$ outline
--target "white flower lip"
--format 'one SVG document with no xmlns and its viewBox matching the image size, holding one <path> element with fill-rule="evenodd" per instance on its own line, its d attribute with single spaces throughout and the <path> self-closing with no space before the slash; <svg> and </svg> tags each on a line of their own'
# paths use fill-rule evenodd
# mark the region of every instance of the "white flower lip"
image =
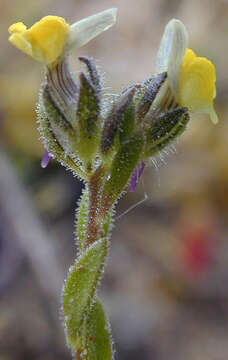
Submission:
<svg viewBox="0 0 228 360">
<path fill-rule="evenodd" d="M 112 26 L 116 23 L 117 8 L 112 8 L 107 10 L 106 10 L 97 14 L 90 16 L 75 23 L 70 26 L 68 35 L 65 46 L 64 52 L 67 53 L 71 52 L 73 49 L 81 47 L 100 34 L 104 31 L 108 30 Z"/>
<path fill-rule="evenodd" d="M 172 19 L 167 25 L 164 31 L 157 57 L 157 61 L 156 72 L 159 73 L 167 71 L 170 86 L 176 96 L 178 95 L 179 79 L 180 73 L 184 59 L 187 47 L 188 39 L 188 34 L 186 29 L 184 25 L 181 21 L 176 19 Z"/>
</svg>

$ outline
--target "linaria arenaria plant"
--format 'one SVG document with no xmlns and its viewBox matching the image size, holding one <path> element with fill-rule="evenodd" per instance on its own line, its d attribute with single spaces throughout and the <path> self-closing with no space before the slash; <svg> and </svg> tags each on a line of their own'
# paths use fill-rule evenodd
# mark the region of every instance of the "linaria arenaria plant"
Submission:
<svg viewBox="0 0 228 360">
<path fill-rule="evenodd" d="M 83 45 L 113 25 L 116 20 L 116 9 L 110 9 L 70 25 L 62 18 L 55 16 L 46 16 L 29 29 L 22 23 L 13 24 L 9 29 L 11 35 L 9 41 L 22 51 L 46 66 L 45 82 L 41 87 L 37 109 L 39 129 L 45 150 L 42 167 L 46 167 L 50 159 L 55 159 L 86 183 L 77 212 L 77 233 L 78 256 L 70 269 L 62 291 L 62 311 L 67 342 L 72 351 L 74 359 L 99 360 L 109 360 L 113 358 L 113 348 L 109 322 L 96 292 L 103 273 L 110 241 L 110 232 L 113 222 L 114 210 L 118 200 L 127 190 L 134 191 L 145 167 L 150 164 L 152 159 L 183 133 L 187 126 L 192 112 L 208 113 L 213 123 L 217 123 L 217 117 L 212 103 L 216 93 L 215 84 L 216 77 L 214 65 L 205 58 L 196 56 L 194 52 L 187 48 L 188 34 L 182 22 L 174 19 L 169 22 L 165 29 L 158 54 L 155 75 L 150 75 L 144 82 L 130 85 L 108 104 L 107 99 L 103 102 L 104 90 L 99 74 L 93 61 L 87 57 L 78 58 L 85 69 L 76 79 L 72 74 L 68 64 L 68 58 L 72 51 Z"/>
</svg>

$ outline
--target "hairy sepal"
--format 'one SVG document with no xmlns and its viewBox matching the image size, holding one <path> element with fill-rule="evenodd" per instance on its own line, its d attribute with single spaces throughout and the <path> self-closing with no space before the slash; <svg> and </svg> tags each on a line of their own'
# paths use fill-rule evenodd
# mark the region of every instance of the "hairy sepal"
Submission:
<svg viewBox="0 0 228 360">
<path fill-rule="evenodd" d="M 99 138 L 100 120 L 99 116 L 100 112 L 100 95 L 96 88 L 83 72 L 79 75 L 80 83 L 80 89 L 76 116 L 77 118 L 77 128 L 79 133 L 78 142 L 77 146 L 80 157 L 86 164 L 92 161 L 96 153 L 99 143 Z"/>
<path fill-rule="evenodd" d="M 149 157 L 154 155 L 158 152 L 162 150 L 168 145 L 174 141 L 177 137 L 183 133 L 190 118 L 187 108 L 181 107 L 183 108 L 178 108 L 165 112 L 153 120 L 152 126 L 147 130 L 146 135 L 146 144 L 145 157 Z"/>
<path fill-rule="evenodd" d="M 112 165 L 111 164 L 110 176 L 106 183 L 104 187 L 103 204 L 101 205 L 106 207 L 105 203 L 108 203 L 110 207 L 124 189 L 129 180 L 129 179 L 139 160 L 143 149 L 144 141 L 144 137 L 141 132 L 137 132 L 131 136 L 128 140 L 123 143 L 114 158 Z"/>
</svg>

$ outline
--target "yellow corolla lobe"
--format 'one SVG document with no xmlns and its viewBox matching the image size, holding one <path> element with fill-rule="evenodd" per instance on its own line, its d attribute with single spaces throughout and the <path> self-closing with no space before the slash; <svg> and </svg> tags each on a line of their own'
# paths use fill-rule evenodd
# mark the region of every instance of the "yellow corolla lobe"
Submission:
<svg viewBox="0 0 228 360">
<path fill-rule="evenodd" d="M 10 26 L 9 31 L 10 34 L 17 33 L 19 33 L 24 31 L 28 28 L 21 22 L 18 22 Z"/>
<path fill-rule="evenodd" d="M 14 24 L 9 28 L 9 32 L 11 35 L 9 39 L 10 42 L 19 49 L 36 60 L 44 63 L 49 65 L 55 62 L 57 58 L 61 55 L 64 47 L 67 34 L 68 34 L 69 26 L 63 18 L 56 16 L 46 16 L 32 26 L 31 28 L 27 29 L 25 25 L 21 22 Z"/>
<path fill-rule="evenodd" d="M 188 107 L 191 111 L 196 112 L 208 113 L 214 123 L 218 123 L 218 119 L 213 106 L 213 100 L 216 94 L 215 82 L 216 80 L 216 73 L 215 68 L 211 61 L 210 61 L 204 57 L 198 57 L 191 49 L 187 49 L 181 71 L 179 81 L 178 98 L 178 102 L 183 106 Z"/>
</svg>

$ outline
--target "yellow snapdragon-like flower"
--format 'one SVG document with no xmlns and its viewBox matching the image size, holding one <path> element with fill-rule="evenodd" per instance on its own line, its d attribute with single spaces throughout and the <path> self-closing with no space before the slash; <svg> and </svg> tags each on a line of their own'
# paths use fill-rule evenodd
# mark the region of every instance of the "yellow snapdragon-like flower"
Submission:
<svg viewBox="0 0 228 360">
<path fill-rule="evenodd" d="M 20 22 L 12 25 L 9 29 L 11 35 L 9 39 L 10 42 L 19 49 L 36 60 L 44 63 L 49 64 L 53 63 L 62 53 L 65 42 L 66 37 L 69 29 L 69 26 L 63 18 L 56 16 L 46 16 L 38 22 L 28 29 L 24 24 Z"/>
<path fill-rule="evenodd" d="M 22 51 L 36 60 L 50 66 L 58 60 L 61 56 L 65 56 L 74 49 L 82 46 L 98 35 L 112 26 L 115 22 L 117 9 L 109 9 L 81 20 L 71 25 L 68 24 L 63 18 L 56 16 L 47 16 L 43 18 L 28 29 L 22 22 L 14 23 L 9 29 L 10 36 L 9 41 L 15 46 Z"/>
<path fill-rule="evenodd" d="M 216 94 L 215 82 L 216 80 L 216 73 L 215 68 L 211 61 L 203 57 L 199 57 L 191 50 L 187 48 L 181 72 L 179 81 L 178 98 L 179 103 L 184 106 L 188 107 L 191 111 L 208 113 L 215 124 L 218 120 L 213 105 L 213 101 Z"/>
<path fill-rule="evenodd" d="M 171 89 L 178 104 L 181 106 L 187 107 L 190 111 L 208 114 L 215 125 L 218 121 L 218 117 L 214 109 L 213 103 L 216 93 L 215 80 L 216 82 L 216 73 L 215 68 L 211 61 L 203 57 L 198 57 L 192 50 L 187 48 L 188 39 L 188 35 L 184 25 L 181 21 L 173 19 L 167 25 L 162 38 L 157 60 L 157 72 L 167 71 L 169 84 Z"/>
</svg>

